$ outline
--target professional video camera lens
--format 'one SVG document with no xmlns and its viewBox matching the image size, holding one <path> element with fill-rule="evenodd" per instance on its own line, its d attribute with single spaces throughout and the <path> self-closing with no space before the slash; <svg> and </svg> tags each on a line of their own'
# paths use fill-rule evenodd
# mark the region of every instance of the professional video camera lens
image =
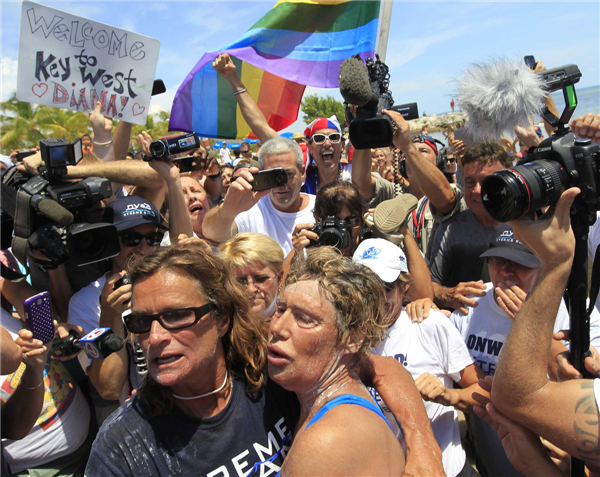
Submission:
<svg viewBox="0 0 600 477">
<path fill-rule="evenodd" d="M 72 226 L 67 233 L 67 247 L 72 262 L 78 265 L 85 265 L 97 262 L 105 259 L 114 257 L 120 253 L 120 245 L 116 229 L 113 225 L 105 223 L 91 224 L 85 224 L 83 223 Z"/>
<path fill-rule="evenodd" d="M 506 222 L 518 219 L 531 212 L 556 203 L 562 193 L 568 186 L 568 178 L 565 170 L 558 162 L 546 160 L 539 160 L 497 172 L 485 178 L 482 184 L 482 201 L 486 210 L 492 218 L 499 222 Z"/>
</svg>

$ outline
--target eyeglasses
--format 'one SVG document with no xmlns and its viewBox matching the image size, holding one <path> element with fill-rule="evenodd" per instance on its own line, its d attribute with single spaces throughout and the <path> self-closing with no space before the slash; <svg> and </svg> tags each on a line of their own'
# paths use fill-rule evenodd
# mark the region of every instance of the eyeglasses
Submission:
<svg viewBox="0 0 600 477">
<path fill-rule="evenodd" d="M 495 267 L 500 268 L 507 264 L 516 270 L 531 270 L 531 268 L 517 263 L 513 261 L 504 258 L 496 257 L 487 257 L 487 263 Z"/>
<path fill-rule="evenodd" d="M 251 152 L 248 148 L 247 150 L 240 150 L 240 152 L 241 154 L 245 154 Z"/>
<path fill-rule="evenodd" d="M 238 283 L 242 285 L 247 287 L 249 285 L 254 283 L 255 287 L 260 287 L 265 285 L 266 283 L 271 281 L 277 277 L 261 276 L 256 276 L 253 280 L 249 280 L 246 278 L 242 278 L 244 277 L 237 278 Z"/>
<path fill-rule="evenodd" d="M 123 232 L 119 234 L 119 236 L 123 244 L 128 247 L 135 247 L 139 245 L 144 238 L 148 245 L 152 247 L 159 246 L 164 236 L 164 233 L 158 232 L 154 232 L 144 235 L 138 232 Z"/>
<path fill-rule="evenodd" d="M 153 321 L 158 321 L 162 327 L 168 330 L 177 330 L 193 326 L 217 306 L 212 303 L 208 303 L 199 307 L 192 307 L 170 310 L 158 314 L 150 315 L 132 313 L 123 317 L 123 321 L 129 332 L 134 333 L 141 334 L 150 332 Z"/>
<path fill-rule="evenodd" d="M 341 140 L 341 134 L 339 133 L 332 133 L 328 135 L 324 134 L 315 134 L 312 136 L 312 140 L 315 144 L 319 145 L 324 144 L 328 138 L 331 144 L 336 144 L 340 142 Z"/>
</svg>

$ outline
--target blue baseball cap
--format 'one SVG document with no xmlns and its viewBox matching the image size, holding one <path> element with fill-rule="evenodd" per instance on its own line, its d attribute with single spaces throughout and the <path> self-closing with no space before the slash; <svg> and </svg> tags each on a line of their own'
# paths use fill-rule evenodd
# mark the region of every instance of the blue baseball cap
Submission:
<svg viewBox="0 0 600 477">
<path fill-rule="evenodd" d="M 130 229 L 136 226 L 146 224 L 154 224 L 160 228 L 168 229 L 162 225 L 162 221 L 158 209 L 150 201 L 138 196 L 128 196 L 115 199 L 107 208 L 104 215 L 104 221 L 113 224 L 119 232 Z"/>
<path fill-rule="evenodd" d="M 490 257 L 496 257 L 506 259 L 528 268 L 533 269 L 540 267 L 539 259 L 525 246 L 515 238 L 512 228 L 506 224 L 501 224 L 495 228 L 495 233 L 489 249 L 479 256 L 483 258 Z"/>
</svg>

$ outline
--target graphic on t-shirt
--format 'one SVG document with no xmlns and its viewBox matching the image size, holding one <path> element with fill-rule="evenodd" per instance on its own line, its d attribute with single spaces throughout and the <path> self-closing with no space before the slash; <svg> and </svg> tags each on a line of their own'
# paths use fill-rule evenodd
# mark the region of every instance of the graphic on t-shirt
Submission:
<svg viewBox="0 0 600 477">
<path fill-rule="evenodd" d="M 45 389 L 43 406 L 40 416 L 36 422 L 43 430 L 47 430 L 63 415 L 73 402 L 75 395 L 75 390 L 72 382 L 72 378 L 62 363 L 55 360 L 49 359 L 43 372 Z M 25 365 L 22 363 L 16 371 L 7 377 L 0 389 L 1 398 L 5 401 L 11 396 L 17 387 L 25 370 Z"/>
</svg>

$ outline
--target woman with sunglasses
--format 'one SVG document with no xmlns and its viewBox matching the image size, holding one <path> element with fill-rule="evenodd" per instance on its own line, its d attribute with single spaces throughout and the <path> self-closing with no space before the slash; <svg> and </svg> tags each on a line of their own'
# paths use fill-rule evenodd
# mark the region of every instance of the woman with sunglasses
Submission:
<svg viewBox="0 0 600 477">
<path fill-rule="evenodd" d="M 94 443 L 86 471 L 87 476 L 232 475 L 262 475 L 279 470 L 290 445 L 290 436 L 299 419 L 300 409 L 295 393 L 287 392 L 266 377 L 267 351 L 267 322 L 250 312 L 247 301 L 221 259 L 207 252 L 202 245 L 191 243 L 153 249 L 143 260 L 136 261 L 130 270 L 132 285 L 132 313 L 123 318 L 128 330 L 136 335 L 147 361 L 148 374 L 139 392 L 106 422 Z M 410 382 L 396 379 L 389 371 L 384 382 L 376 383 L 403 390 L 401 420 L 409 435 L 414 437 L 414 452 L 421 454 L 415 460 L 416 467 L 427 465 L 435 474 L 438 460 L 423 417 L 411 391 Z M 379 427 L 386 429 L 384 421 L 376 416 Z M 397 361 L 385 361 L 392 364 L 397 371 Z"/>
<path fill-rule="evenodd" d="M 240 234 L 219 247 L 220 256 L 231 271 L 233 276 L 248 298 L 251 311 L 269 319 L 275 311 L 278 291 L 283 275 L 283 251 L 275 240 L 263 234 L 249 232 Z"/>
</svg>

